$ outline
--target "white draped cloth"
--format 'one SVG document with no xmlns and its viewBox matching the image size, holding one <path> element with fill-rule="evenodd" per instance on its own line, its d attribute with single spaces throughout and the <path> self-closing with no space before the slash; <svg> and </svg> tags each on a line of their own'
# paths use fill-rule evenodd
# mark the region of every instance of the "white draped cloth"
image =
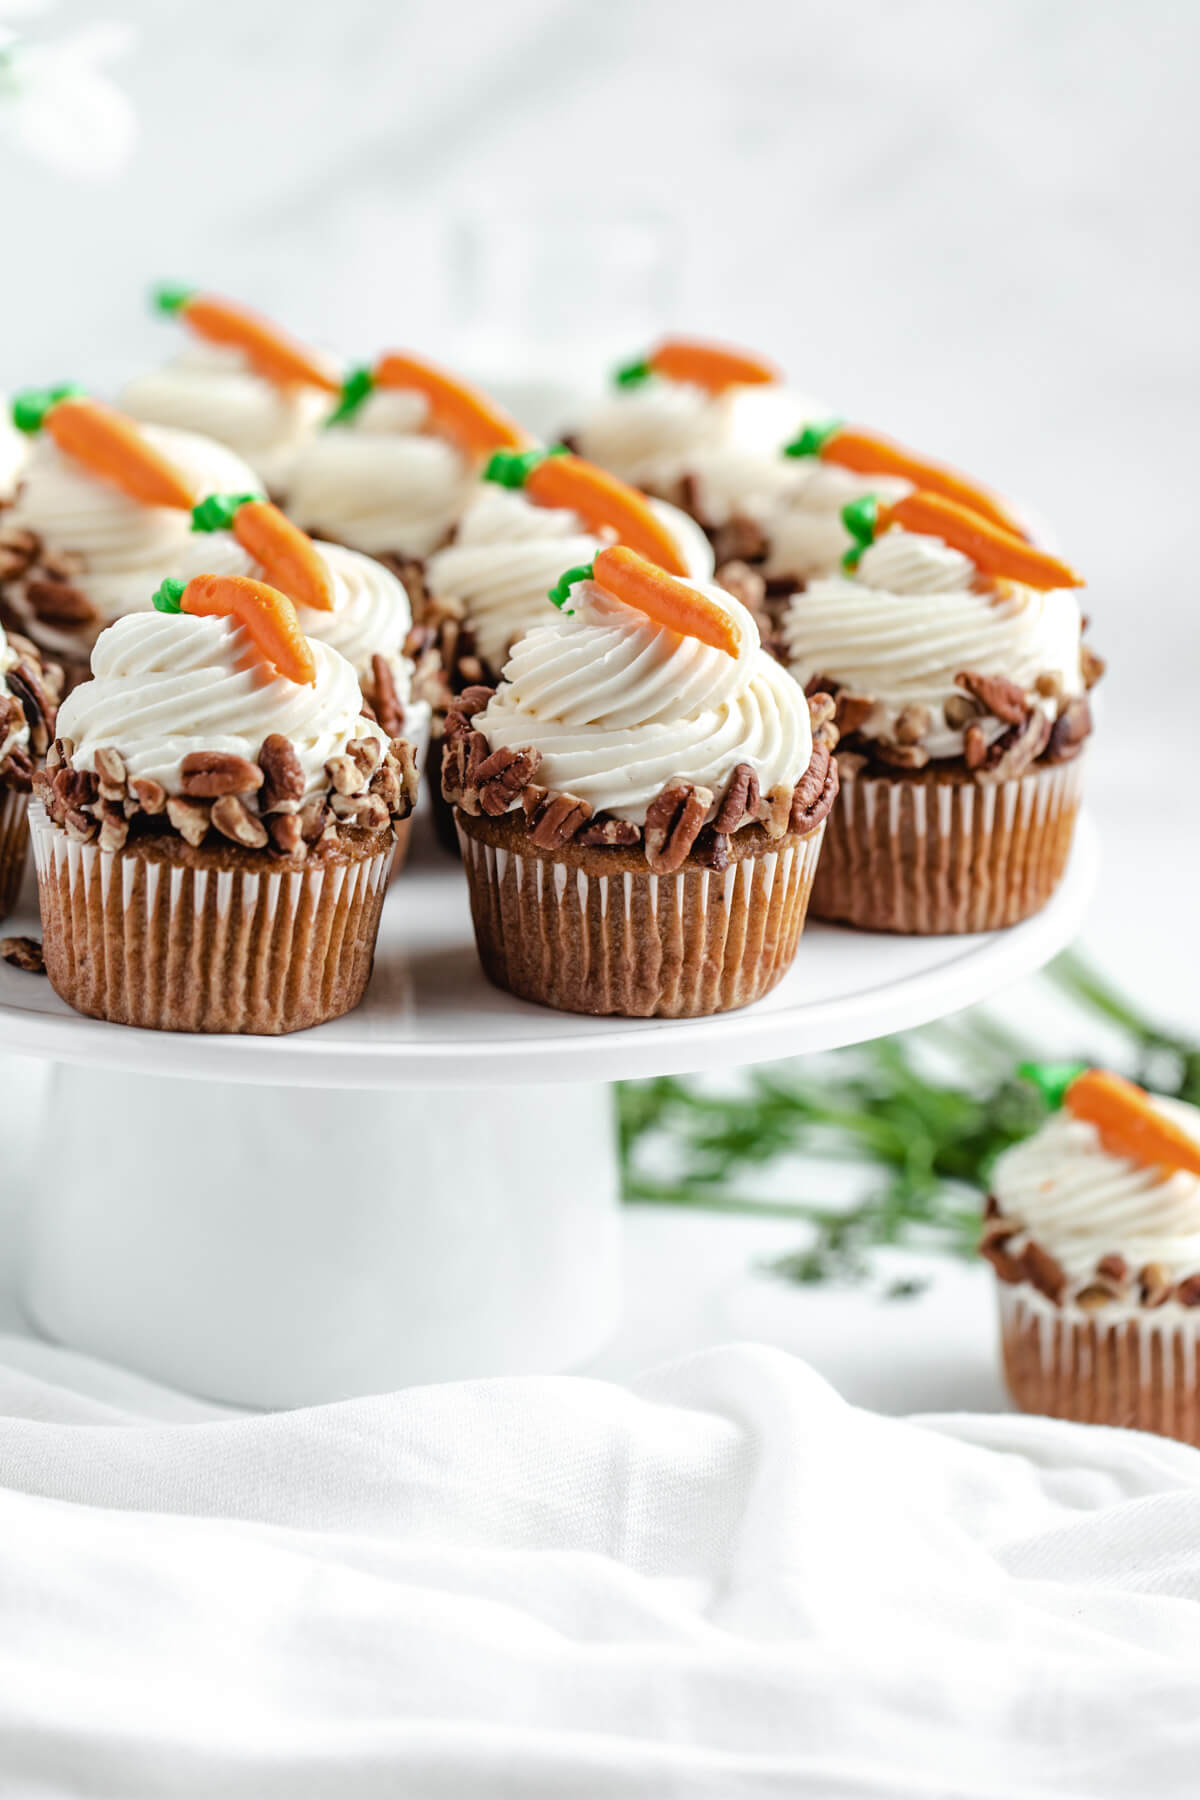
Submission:
<svg viewBox="0 0 1200 1800">
<path fill-rule="evenodd" d="M 653 1372 L 627 1388 L 580 1378 L 461 1382 L 272 1416 L 227 1416 L 10 1339 L 0 1350 L 0 1794 L 66 1800 L 356 1800 L 360 1795 L 417 1800 L 740 1800 L 740 1796 L 853 1800 L 1076 1800 L 1200 1793 L 1200 1453 L 1145 1436 L 1007 1417 L 880 1418 L 848 1406 L 801 1362 L 759 1346 L 724 1347 Z"/>
</svg>

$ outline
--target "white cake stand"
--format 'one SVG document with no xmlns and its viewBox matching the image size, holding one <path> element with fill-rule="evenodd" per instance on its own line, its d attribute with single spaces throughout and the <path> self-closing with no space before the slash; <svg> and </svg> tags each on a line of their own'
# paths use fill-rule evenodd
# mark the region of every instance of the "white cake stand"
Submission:
<svg viewBox="0 0 1200 1800">
<path fill-rule="evenodd" d="M 857 1043 L 957 1011 L 1040 967 L 1075 936 L 1096 877 L 1096 838 L 1085 821 L 1064 883 L 1043 913 L 1006 933 L 910 940 L 809 926 L 792 971 L 769 997 L 742 1012 L 698 1021 L 621 1021 L 560 1015 L 513 999 L 488 985 L 475 958 L 463 874 L 418 821 L 413 860 L 388 897 L 372 984 L 363 1005 L 348 1018 L 287 1038 L 204 1037 L 139 1031 L 78 1017 L 45 982 L 0 963 L 0 1048 L 53 1060 L 40 1187 L 31 1210 L 23 1288 L 31 1315 L 52 1337 L 209 1397 L 263 1407 L 306 1404 L 425 1380 L 555 1370 L 584 1360 L 612 1330 L 619 1298 L 617 1184 L 608 1083 L 630 1077 L 720 1068 Z M 33 890 L 3 932 L 39 934 Z"/>
</svg>

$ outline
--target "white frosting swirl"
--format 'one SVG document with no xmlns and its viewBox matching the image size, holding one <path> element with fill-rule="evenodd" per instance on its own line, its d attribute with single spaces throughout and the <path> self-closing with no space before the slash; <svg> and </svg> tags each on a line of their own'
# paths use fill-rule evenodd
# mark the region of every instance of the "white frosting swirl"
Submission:
<svg viewBox="0 0 1200 1800">
<path fill-rule="evenodd" d="M 489 670 L 501 670 L 511 646 L 527 631 L 549 621 L 548 591 L 568 567 L 589 563 L 606 540 L 588 532 L 574 511 L 537 506 L 522 493 L 487 481 L 481 482 L 458 525 L 453 543 L 430 557 L 425 576 L 433 599 L 460 604 L 474 630 L 478 652 Z M 670 530 L 694 580 L 707 581 L 713 573 L 713 555 L 707 539 L 691 518 L 664 502 L 652 501 L 653 508 Z"/>
<path fill-rule="evenodd" d="M 353 667 L 334 648 L 312 640 L 316 685 L 296 684 L 267 663 L 247 631 L 228 618 L 152 612 L 124 616 L 100 635 L 92 655 L 93 679 L 76 688 L 59 710 L 58 733 L 73 741 L 72 763 L 78 768 L 93 769 L 96 750 L 108 746 L 118 749 L 131 775 L 158 780 L 171 795 L 181 793 L 181 761 L 193 751 L 220 751 L 257 761 L 265 737 L 280 732 L 293 743 L 305 776 L 306 795 L 324 790 L 326 761 L 361 736 L 387 741 L 378 727 L 361 716 L 362 698 Z"/>
<path fill-rule="evenodd" d="M 191 533 L 190 514 L 180 509 L 144 506 L 63 453 L 48 434 L 40 433 L 33 442 L 15 503 L 4 514 L 5 525 L 33 530 L 49 550 L 74 557 L 79 571 L 71 577 L 106 623 L 124 612 L 149 607 L 153 591 L 163 578 L 178 575 Z M 144 437 L 170 460 L 199 498 L 215 491 L 257 491 L 259 484 L 252 470 L 224 445 L 194 434 L 158 426 L 144 426 Z M 52 629 L 31 618 L 28 633 L 50 650 L 79 655 L 80 633 Z"/>
<path fill-rule="evenodd" d="M 0 735 L 0 770 L 13 748 L 26 748 L 29 742 L 30 732 L 22 710 L 18 709 L 15 721 L 5 735 Z M 4 629 L 0 625 L 0 695 L 12 697 L 5 678 L 8 672 L 19 660 L 17 653 L 8 642 Z"/>
<path fill-rule="evenodd" d="M 892 528 L 864 552 L 855 574 L 813 581 L 791 601 L 784 626 L 791 670 L 802 687 L 815 675 L 826 675 L 855 692 L 874 696 L 876 705 L 861 729 L 867 737 L 893 737 L 897 715 L 908 706 L 925 706 L 932 714 L 933 728 L 923 741 L 934 759 L 962 755 L 963 732 L 945 723 L 945 701 L 962 693 L 954 678 L 961 670 L 1003 676 L 1024 688 L 1029 704 L 1053 715 L 1055 701 L 1036 692 L 1038 674 L 1057 674 L 1066 695 L 1083 693 L 1080 608 L 1071 590 L 1042 592 L 1012 583 L 1001 584 L 997 593 L 974 592 L 975 568 L 968 558 L 939 540 Z M 990 742 L 1006 728 L 988 716 L 980 721 Z"/>
<path fill-rule="evenodd" d="M 0 505 L 7 503 L 15 495 L 29 449 L 29 437 L 11 423 L 10 403 L 0 394 Z M 0 519 L 0 527 L 5 522 Z"/>
<path fill-rule="evenodd" d="M 778 384 L 734 386 L 715 396 L 695 385 L 653 376 L 637 386 L 613 389 L 572 431 L 580 453 L 634 485 L 670 494 L 682 476 L 691 473 L 706 453 L 736 452 L 752 467 L 775 452 L 809 419 L 827 414 L 828 409 Z"/>
<path fill-rule="evenodd" d="M 1161 1264 L 1169 1280 L 1200 1271 L 1200 1177 L 1185 1171 L 1169 1172 L 1110 1154 L 1103 1146 L 1097 1128 L 1072 1116 L 1065 1108 L 1052 1116 L 1032 1137 L 1006 1151 L 995 1164 L 991 1189 L 1005 1217 L 1022 1228 L 1012 1247 L 1017 1251 L 1032 1237 L 1057 1259 L 1072 1284 L 1092 1278 L 1099 1258 L 1120 1253 L 1134 1271 L 1149 1263 Z M 1200 1143 L 1200 1109 L 1180 1101 L 1154 1096 L 1154 1109 Z"/>
<path fill-rule="evenodd" d="M 255 471 L 259 483 L 273 492 L 283 489 L 296 455 L 334 405 L 328 391 L 298 384 L 282 387 L 257 374 L 237 349 L 203 342 L 190 345 L 166 365 L 134 378 L 124 389 L 118 402 L 125 411 L 141 420 L 200 433 L 229 447 Z"/>
<path fill-rule="evenodd" d="M 296 457 L 285 492 L 286 511 L 311 534 L 342 541 L 368 554 L 388 553 L 422 559 L 444 542 L 474 490 L 476 470 L 453 445 L 422 430 L 428 411 L 424 397 L 414 391 L 376 389 L 348 423 L 319 431 Z"/>
<path fill-rule="evenodd" d="M 581 583 L 572 594 L 575 612 L 531 631 L 517 643 L 495 696 L 473 722 L 493 747 L 536 747 L 543 755 L 536 780 L 625 820 L 643 824 L 649 804 L 673 777 L 711 787 L 719 800 L 736 765 L 747 761 L 755 770 L 763 793 L 794 785 L 811 761 L 812 741 L 806 701 L 784 670 L 762 651 L 754 619 L 739 602 L 719 588 L 692 584 L 718 602 L 734 621 L 740 647 L 735 657 L 660 627 L 592 583 Z"/>
<path fill-rule="evenodd" d="M 392 669 L 401 703 L 409 699 L 413 666 L 402 650 L 412 623 L 411 607 L 406 589 L 393 573 L 371 558 L 343 546 L 320 542 L 316 546 L 331 576 L 334 604 L 331 612 L 298 605 L 295 610 L 304 635 L 330 645 L 350 662 L 360 679 L 370 676 L 373 655 L 384 655 Z M 182 579 L 207 572 L 264 579 L 264 571 L 230 531 L 193 532 L 183 557 Z"/>
</svg>

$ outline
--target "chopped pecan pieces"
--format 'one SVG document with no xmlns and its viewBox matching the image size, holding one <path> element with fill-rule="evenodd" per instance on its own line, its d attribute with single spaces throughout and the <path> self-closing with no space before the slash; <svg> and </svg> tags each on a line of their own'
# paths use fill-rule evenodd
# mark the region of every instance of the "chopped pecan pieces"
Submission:
<svg viewBox="0 0 1200 1800">
<path fill-rule="evenodd" d="M 1066 1287 L 1066 1277 L 1065 1272 L 1055 1258 L 1036 1241 L 1030 1240 L 1025 1246 L 1020 1259 L 1025 1276 L 1038 1290 L 1055 1303 L 1060 1302 Z"/>
<path fill-rule="evenodd" d="M 46 579 L 34 577 L 26 582 L 24 592 L 29 605 L 39 621 L 45 625 L 69 628 L 87 625 L 98 619 L 99 615 L 85 593 L 79 588 L 62 579 Z"/>
<path fill-rule="evenodd" d="M 225 792 L 213 801 L 210 816 L 211 824 L 226 837 L 246 848 L 257 849 L 265 847 L 268 841 L 268 834 L 261 820 L 251 813 L 234 792 Z"/>
<path fill-rule="evenodd" d="M 196 847 L 202 842 L 208 831 L 210 819 L 210 810 L 208 806 L 192 800 L 172 796 L 167 799 L 166 810 L 169 822 L 191 847 Z"/>
<path fill-rule="evenodd" d="M 103 807 L 98 842 L 101 851 L 116 852 L 124 846 L 129 833 L 129 824 L 120 805 L 113 801 L 107 800 L 102 803 Z"/>
<path fill-rule="evenodd" d="M 1092 721 L 1089 704 L 1086 698 L 1080 696 L 1070 701 L 1062 710 L 1051 728 L 1046 750 L 1047 759 L 1054 762 L 1066 761 L 1079 754 L 1092 729 Z"/>
<path fill-rule="evenodd" d="M 1193 1307 L 1200 1306 L 1200 1274 L 1193 1274 L 1180 1281 L 1175 1287 L 1174 1298 L 1185 1307 Z"/>
<path fill-rule="evenodd" d="M 675 873 L 686 861 L 713 804 L 713 795 L 710 789 L 683 782 L 672 782 L 651 803 L 647 811 L 645 830 L 646 857 L 651 869 L 659 873 Z"/>
<path fill-rule="evenodd" d="M 1086 644 L 1081 649 L 1081 667 L 1085 688 L 1089 691 L 1101 678 L 1105 672 L 1106 666 L 1105 660 L 1092 651 Z"/>
<path fill-rule="evenodd" d="M 187 754 L 181 762 L 181 786 L 185 797 L 195 799 L 213 799 L 226 796 L 234 796 L 257 791 L 262 785 L 264 777 L 261 769 L 247 759 L 231 753 L 199 751 Z"/>
<path fill-rule="evenodd" d="M 718 833 L 727 834 L 737 830 L 748 820 L 753 820 L 757 814 L 760 798 L 760 788 L 757 775 L 750 763 L 741 763 L 735 767 L 713 822 L 714 828 Z"/>
<path fill-rule="evenodd" d="M 726 834 L 716 831 L 712 825 L 705 825 L 697 836 L 692 852 L 693 861 L 703 867 L 719 872 L 730 866 L 729 838 Z"/>
<path fill-rule="evenodd" d="M 929 708 L 920 704 L 910 704 L 901 709 L 896 718 L 894 728 L 896 741 L 902 745 L 910 746 L 918 744 L 927 736 L 932 728 L 932 715 Z"/>
<path fill-rule="evenodd" d="M 987 750 L 983 765 L 976 773 L 980 782 L 998 782 L 1014 778 L 1024 772 L 1046 748 L 1051 732 L 1051 721 L 1040 712 L 1032 711 L 1022 724 L 1010 726 Z"/>
<path fill-rule="evenodd" d="M 891 766 L 911 770 L 917 770 L 925 766 L 930 760 L 930 752 L 923 744 L 917 743 L 908 744 L 895 742 L 885 738 L 872 740 L 872 748 L 880 760 Z"/>
<path fill-rule="evenodd" d="M 161 814 L 166 808 L 166 793 L 164 788 L 156 779 L 143 777 L 131 777 L 128 784 L 130 792 L 137 803 L 140 810 L 149 815 L 154 816 Z"/>
<path fill-rule="evenodd" d="M 943 716 L 947 727 L 952 730 L 962 730 L 974 720 L 978 719 L 982 710 L 979 704 L 973 697 L 962 694 L 947 697 L 943 707 Z"/>
<path fill-rule="evenodd" d="M 517 750 L 502 746 L 491 753 L 476 771 L 475 778 L 481 810 L 490 816 L 497 817 L 506 812 L 531 780 L 541 761 L 541 753 L 535 749 Z"/>
<path fill-rule="evenodd" d="M 274 847 L 283 855 L 302 858 L 307 854 L 308 846 L 304 838 L 299 815 L 294 812 L 271 815 L 265 822 Z"/>
<path fill-rule="evenodd" d="M 110 801 L 122 801 L 125 795 L 127 776 L 124 762 L 118 751 L 110 746 L 101 746 L 96 750 L 94 758 L 100 798 Z"/>
<path fill-rule="evenodd" d="M 766 585 L 763 575 L 743 560 L 734 559 L 724 563 L 717 568 L 714 577 L 714 582 L 742 603 L 758 621 L 765 616 L 764 609 Z"/>
<path fill-rule="evenodd" d="M 260 797 L 260 807 L 263 812 L 294 812 L 304 797 L 305 783 L 301 763 L 291 740 L 281 733 L 272 733 L 263 742 L 258 759 L 263 781 Z"/>
<path fill-rule="evenodd" d="M 810 726 L 815 732 L 836 719 L 837 701 L 827 693 L 819 691 L 806 697 Z"/>
<path fill-rule="evenodd" d="M 1075 1296 L 1075 1303 L 1085 1312 L 1099 1311 L 1111 1304 L 1118 1296 L 1112 1287 L 1103 1282 L 1094 1282 L 1079 1290 Z"/>
<path fill-rule="evenodd" d="M 454 710 L 469 719 L 487 706 L 494 694 L 495 689 L 479 684 L 475 684 L 465 688 L 455 701 Z"/>
<path fill-rule="evenodd" d="M 1005 677 L 968 671 L 955 674 L 955 683 L 979 701 L 989 713 L 1006 724 L 1019 725 L 1025 720 L 1030 709 L 1023 688 Z"/>
<path fill-rule="evenodd" d="M 768 542 L 764 528 L 758 521 L 743 514 L 734 514 L 727 523 L 718 528 L 714 535 L 715 558 L 718 566 L 734 562 L 760 562 L 767 554 Z"/>
<path fill-rule="evenodd" d="M 1148 1263 L 1140 1269 L 1138 1279 L 1139 1303 L 1148 1308 L 1155 1308 L 1165 1303 L 1171 1295 L 1171 1282 L 1165 1270 L 1159 1263 Z"/>
<path fill-rule="evenodd" d="M 1127 1281 L 1129 1274 L 1128 1264 L 1123 1256 L 1114 1253 L 1103 1257 L 1097 1261 L 1096 1272 L 1099 1277 L 1119 1287 Z"/>
<path fill-rule="evenodd" d="M 377 721 L 390 738 L 399 735 L 404 723 L 404 708 L 399 698 L 392 669 L 386 658 L 377 652 L 372 658 L 372 701 Z"/>
<path fill-rule="evenodd" d="M 42 669 L 26 658 L 22 658 L 8 670 L 5 678 L 10 692 L 20 701 L 30 733 L 30 747 L 36 757 L 45 754 L 53 738 L 57 708 L 53 697 L 46 687 Z"/>
<path fill-rule="evenodd" d="M 575 841 L 582 846 L 593 847 L 623 847 L 636 845 L 641 839 L 641 829 L 631 822 L 609 817 L 595 817 L 577 836 Z"/>
<path fill-rule="evenodd" d="M 967 768 L 973 772 L 982 769 L 988 754 L 988 744 L 982 724 L 977 720 L 968 724 L 964 731 L 964 758 Z"/>
<path fill-rule="evenodd" d="M 547 794 L 538 810 L 532 816 L 529 827 L 530 841 L 539 847 L 549 849 L 557 848 L 574 838 L 591 817 L 591 811 L 586 803 L 566 794 Z"/>
<path fill-rule="evenodd" d="M 840 688 L 836 696 L 835 720 L 840 733 L 847 736 L 861 729 L 874 710 L 876 703 L 873 696 Z"/>
<path fill-rule="evenodd" d="M 40 941 L 27 936 L 0 937 L 0 959 L 30 974 L 45 974 L 45 968 L 42 945 Z"/>
</svg>

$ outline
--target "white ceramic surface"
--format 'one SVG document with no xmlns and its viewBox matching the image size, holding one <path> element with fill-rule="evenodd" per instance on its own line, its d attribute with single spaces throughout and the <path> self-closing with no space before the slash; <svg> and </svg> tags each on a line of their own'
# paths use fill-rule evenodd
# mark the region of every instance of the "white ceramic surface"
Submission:
<svg viewBox="0 0 1200 1800">
<path fill-rule="evenodd" d="M 609 1080 L 723 1067 L 838 1047 L 930 1021 L 977 1001 L 1044 964 L 1076 935 L 1095 881 L 1098 859 L 1094 832 L 1085 820 L 1066 879 L 1051 904 L 1035 918 L 1005 932 L 962 937 L 903 938 L 814 925 L 805 930 L 794 967 L 774 991 L 751 1008 L 713 1018 L 681 1021 L 597 1019 L 553 1012 L 512 998 L 487 984 L 477 962 L 462 871 L 430 838 L 427 819 L 419 817 L 410 864 L 388 895 L 373 978 L 362 1006 L 346 1018 L 287 1038 L 213 1037 L 148 1032 L 79 1017 L 54 995 L 47 982 L 0 964 L 0 1048 L 116 1070 L 218 1080 L 356 1089 Z M 41 933 L 28 907 L 5 925 L 5 932 Z"/>
</svg>

